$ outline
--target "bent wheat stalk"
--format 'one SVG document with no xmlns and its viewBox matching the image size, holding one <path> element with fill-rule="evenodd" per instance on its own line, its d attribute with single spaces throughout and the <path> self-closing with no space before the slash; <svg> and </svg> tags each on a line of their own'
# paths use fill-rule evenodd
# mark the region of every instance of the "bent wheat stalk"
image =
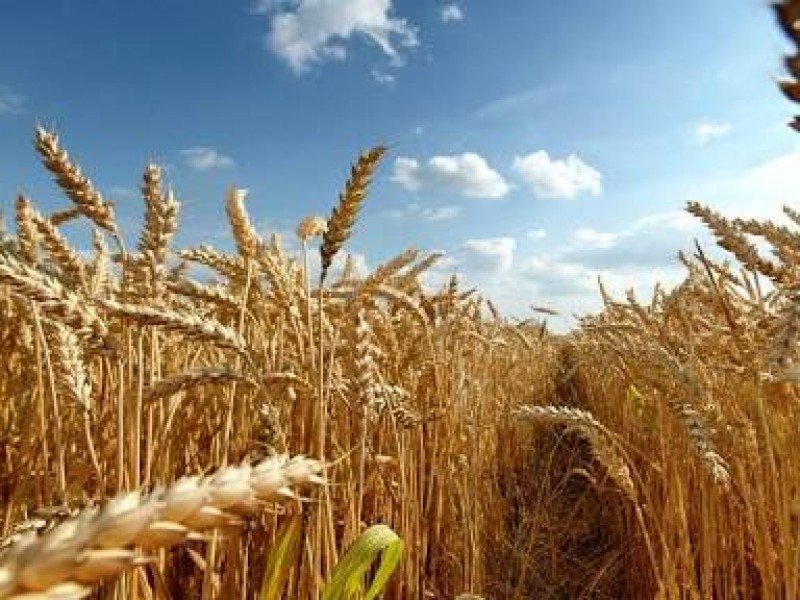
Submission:
<svg viewBox="0 0 800 600">
<path fill-rule="evenodd" d="M 302 457 L 274 456 L 254 465 L 228 466 L 207 477 L 186 477 L 166 488 L 144 495 L 137 491 L 124 493 L 112 499 L 101 509 L 88 508 L 41 536 L 29 535 L 17 542 L 0 559 L 0 599 L 9 600 L 27 598 L 81 598 L 89 593 L 91 587 L 147 561 L 138 550 L 153 551 L 181 543 L 194 533 L 237 523 L 238 517 L 255 513 L 267 503 L 298 498 L 294 489 L 312 484 L 321 485 L 321 465 L 318 461 Z"/>
</svg>

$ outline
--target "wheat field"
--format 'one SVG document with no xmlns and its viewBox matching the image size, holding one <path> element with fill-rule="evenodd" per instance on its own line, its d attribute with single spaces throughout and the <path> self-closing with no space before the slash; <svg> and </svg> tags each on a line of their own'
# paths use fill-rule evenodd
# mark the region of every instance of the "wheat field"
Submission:
<svg viewBox="0 0 800 600">
<path fill-rule="evenodd" d="M 141 174 L 142 224 L 138 232 L 120 230 L 113 203 L 96 188 L 53 131 L 35 128 L 34 147 L 65 199 L 63 210 L 44 215 L 34 200 L 20 194 L 14 205 L 14 233 L 3 231 L 0 245 L 0 599 L 345 599 L 800 598 L 800 289 L 800 211 L 785 207 L 787 225 L 725 216 L 697 201 L 685 206 L 713 234 L 725 260 L 713 259 L 701 245 L 678 254 L 686 277 L 675 289 L 654 288 L 651 298 L 613 298 L 601 287 L 604 309 L 564 335 L 549 332 L 545 320 L 508 320 L 476 290 L 462 289 L 455 276 L 441 289 L 429 289 L 425 276 L 442 256 L 409 249 L 363 275 L 345 250 L 387 148 L 378 146 L 357 157 L 329 216 L 309 216 L 297 225 L 298 254 L 277 237 L 262 238 L 247 213 L 247 192 L 232 187 L 223 199 L 236 251 L 228 253 L 207 245 L 179 249 L 172 244 L 181 218 L 180 192 L 165 185 L 162 167 L 149 163 Z M 800 1 L 775 5 L 780 23 L 795 44 L 800 38 Z M 800 58 L 786 58 L 792 79 L 780 85 L 790 99 L 800 101 Z M 64 231 L 79 221 L 91 232 L 90 253 Z"/>
</svg>

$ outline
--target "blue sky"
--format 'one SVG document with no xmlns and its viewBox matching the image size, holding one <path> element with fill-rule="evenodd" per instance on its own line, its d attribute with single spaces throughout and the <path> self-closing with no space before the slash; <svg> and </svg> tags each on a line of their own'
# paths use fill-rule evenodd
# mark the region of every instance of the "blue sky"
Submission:
<svg viewBox="0 0 800 600">
<path fill-rule="evenodd" d="M 151 160 L 164 164 L 184 208 L 181 246 L 205 242 L 230 248 L 221 200 L 228 185 L 249 188 L 248 208 L 262 231 L 280 231 L 289 242 L 297 220 L 309 214 L 328 214 L 357 152 L 380 142 L 393 147 L 375 182 L 350 247 L 370 267 L 409 246 L 446 251 L 448 258 L 430 280 L 434 285 L 454 270 L 511 314 L 525 317 L 531 304 L 552 306 L 568 314 L 597 308 L 596 278 L 599 274 L 614 291 L 632 286 L 643 292 L 657 279 L 675 283 L 674 254 L 702 232 L 680 212 L 686 200 L 695 197 L 731 214 L 774 216 L 782 203 L 791 202 L 800 160 L 800 138 L 785 125 L 794 109 L 777 91 L 781 56 L 787 49 L 766 2 L 755 0 L 582 0 L 566 3 L 537 0 L 267 0 L 49 1 L 4 3 L 0 31 L 0 197 L 7 215 L 17 192 L 25 191 L 46 211 L 67 205 L 39 166 L 30 143 L 35 122 L 57 129 L 67 147 L 105 194 L 114 198 L 129 235 L 134 235 L 142 213 L 136 192 L 143 166 Z"/>
</svg>

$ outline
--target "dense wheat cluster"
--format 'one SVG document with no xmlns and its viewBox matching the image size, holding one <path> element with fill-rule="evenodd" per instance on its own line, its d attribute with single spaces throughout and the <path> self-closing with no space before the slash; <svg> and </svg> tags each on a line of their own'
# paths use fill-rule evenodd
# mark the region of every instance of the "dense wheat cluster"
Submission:
<svg viewBox="0 0 800 600">
<path fill-rule="evenodd" d="M 800 395 L 800 213 L 786 206 L 786 224 L 726 217 L 698 202 L 686 208 L 706 226 L 728 258 L 715 261 L 699 246 L 679 254 L 686 277 L 674 290 L 656 288 L 648 300 L 602 294 L 605 308 L 567 335 L 551 335 L 543 321 L 504 319 L 491 302 L 453 280 L 433 291 L 425 279 L 440 256 L 409 249 L 368 273 L 360 273 L 345 249 L 386 148 L 376 147 L 358 158 L 329 217 L 310 216 L 298 224 L 296 256 L 277 236 L 262 237 L 248 215 L 245 190 L 231 188 L 224 201 L 235 249 L 231 254 L 206 245 L 178 250 L 172 243 L 180 222 L 180 196 L 165 184 L 161 168 L 147 164 L 142 176 L 143 219 L 138 236 L 119 227 L 113 202 L 97 190 L 52 131 L 35 130 L 35 150 L 70 204 L 48 215 L 23 194 L 14 203 L 15 231 L 0 239 L 0 599 L 167 598 L 349 599 L 359 597 L 424 598 L 787 598 L 800 598 Z M 793 41 L 800 41 L 800 2 L 776 6 L 780 23 Z M 78 220 L 93 232 L 89 253 L 65 230 Z M 789 97 L 800 101 L 796 80 L 781 86 Z M 797 57 L 788 58 L 789 73 L 800 77 Z"/>
<path fill-rule="evenodd" d="M 310 217 L 298 225 L 301 256 L 291 256 L 278 238 L 263 239 L 248 217 L 245 191 L 231 188 L 224 202 L 237 252 L 230 255 L 208 246 L 178 250 L 170 244 L 179 224 L 179 197 L 164 185 L 160 167 L 147 165 L 142 176 L 143 224 L 137 240 L 128 239 L 116 222 L 112 203 L 96 190 L 52 132 L 37 129 L 34 146 L 73 206 L 46 216 L 24 195 L 15 202 L 16 235 L 5 235 L 0 252 L 2 371 L 0 375 L 2 451 L 0 490 L 5 550 L 0 555 L 0 597 L 67 598 L 94 592 L 102 597 L 253 597 L 262 591 L 272 556 L 286 573 L 276 597 L 311 598 L 319 596 L 348 545 L 371 524 L 389 524 L 408 550 L 387 592 L 395 597 L 455 597 L 458 593 L 483 590 L 491 577 L 489 557 L 506 542 L 498 526 L 497 501 L 508 436 L 515 429 L 514 407 L 552 394 L 550 373 L 557 363 L 556 346 L 539 323 L 506 324 L 475 292 L 459 289 L 455 279 L 437 293 L 424 293 L 422 278 L 439 257 L 410 249 L 366 275 L 357 273 L 343 250 L 384 149 L 379 147 L 358 158 L 330 219 Z M 78 217 L 94 226 L 91 256 L 78 251 L 61 229 Z M 300 517 L 295 553 L 285 556 L 283 530 Z"/>
</svg>

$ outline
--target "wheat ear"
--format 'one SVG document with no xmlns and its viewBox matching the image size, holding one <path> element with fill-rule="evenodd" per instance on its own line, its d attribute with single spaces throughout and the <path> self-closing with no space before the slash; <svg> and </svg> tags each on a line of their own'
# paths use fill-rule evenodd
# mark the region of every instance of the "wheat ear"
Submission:
<svg viewBox="0 0 800 600">
<path fill-rule="evenodd" d="M 56 383 L 60 392 L 76 405 L 87 411 L 91 411 L 91 386 L 89 376 L 83 359 L 81 346 L 78 338 L 73 331 L 61 323 L 53 321 L 46 321 L 44 328 L 45 334 L 52 357 L 53 368 L 56 378 Z"/>
<path fill-rule="evenodd" d="M 68 290 L 57 280 L 17 260 L 6 253 L 0 252 L 0 285 L 6 285 L 12 293 L 35 302 L 39 305 L 45 316 L 69 325 L 79 333 L 93 334 L 104 339 L 109 333 L 103 321 L 83 297 L 75 294 Z"/>
<path fill-rule="evenodd" d="M 159 326 L 192 339 L 200 339 L 213 341 L 220 346 L 240 350 L 244 350 L 246 343 L 240 334 L 234 330 L 216 321 L 196 314 L 185 312 L 179 312 L 163 307 L 155 307 L 127 304 L 108 299 L 97 299 L 97 304 L 116 316 L 126 318 L 145 326 Z"/>
<path fill-rule="evenodd" d="M 167 255 L 169 248 L 169 244 L 178 227 L 178 216 L 180 204 L 175 198 L 171 189 L 163 194 L 161 186 L 161 170 L 158 166 L 150 164 L 146 168 L 143 176 L 142 193 L 145 204 L 145 222 L 138 245 L 140 252 L 144 258 L 144 262 L 150 270 L 150 282 L 152 291 L 156 294 L 160 294 L 161 288 L 161 283 L 165 276 Z"/>
<path fill-rule="evenodd" d="M 37 248 L 38 234 L 36 226 L 33 220 L 33 208 L 30 202 L 27 198 L 20 194 L 17 198 L 15 204 L 15 218 L 17 230 L 17 238 L 20 255 L 27 264 L 31 265 L 35 265 L 37 261 Z"/>
<path fill-rule="evenodd" d="M 53 264 L 57 266 L 73 287 L 83 287 L 85 283 L 85 269 L 83 261 L 78 253 L 69 243 L 54 224 L 31 206 L 29 208 L 32 220 L 36 227 L 42 243 L 52 260 Z"/>
<path fill-rule="evenodd" d="M 122 494 L 112 499 L 101 509 L 86 509 L 42 536 L 30 535 L 17 542 L 0 559 L 0 599 L 47 598 L 80 598 L 93 586 L 140 564 L 144 561 L 137 549 L 152 551 L 181 543 L 192 533 L 237 523 L 240 516 L 257 513 L 266 503 L 297 499 L 296 488 L 312 484 L 321 485 L 321 466 L 317 461 L 301 457 L 275 456 L 252 466 L 247 464 L 225 467 L 210 476 L 184 478 L 166 488 L 146 494 L 136 491 Z M 68 593 L 58 594 L 61 589 Z"/>
<path fill-rule="evenodd" d="M 574 429 L 588 442 L 595 457 L 605 468 L 612 479 L 623 493 L 631 500 L 635 500 L 637 496 L 628 465 L 617 449 L 613 436 L 589 411 L 565 406 L 549 406 L 523 406 L 515 412 L 520 416 L 531 419 L 561 424 Z"/>
<path fill-rule="evenodd" d="M 323 242 L 320 248 L 321 262 L 320 282 L 324 282 L 334 257 L 351 234 L 369 183 L 382 157 L 387 149 L 383 146 L 377 146 L 360 156 L 351 169 L 351 173 L 344 190 L 340 195 L 338 206 L 334 208 L 332 214 L 327 223 L 327 229 L 323 235 Z"/>
<path fill-rule="evenodd" d="M 734 224 L 714 211 L 698 202 L 690 201 L 687 205 L 686 211 L 700 219 L 714 235 L 719 246 L 733 254 L 744 266 L 753 271 L 760 273 L 777 283 L 783 282 L 787 277 L 786 268 L 761 257 L 756 248 Z"/>
<path fill-rule="evenodd" d="M 800 103 L 800 3 L 796 0 L 785 0 L 772 5 L 779 25 L 795 47 L 795 53 L 786 57 L 784 63 L 788 72 L 792 79 L 779 82 L 779 86 L 784 95 L 793 102 Z M 790 124 L 793 129 L 800 131 L 800 117 L 796 116 Z"/>
<path fill-rule="evenodd" d="M 100 192 L 96 190 L 91 181 L 81 173 L 80 167 L 72 163 L 67 152 L 59 146 L 59 140 L 56 134 L 37 126 L 34 144 L 36 149 L 42 157 L 44 165 L 55 177 L 57 183 L 85 216 L 94 222 L 97 226 L 107 230 L 116 236 L 118 232 L 113 206 L 110 202 L 104 200 Z"/>
<path fill-rule="evenodd" d="M 253 227 L 248 214 L 244 206 L 244 201 L 247 195 L 247 190 L 234 188 L 228 190 L 226 198 L 226 210 L 239 254 L 246 259 L 254 259 L 258 253 L 258 249 L 262 242 L 261 238 L 255 231 Z"/>
<path fill-rule="evenodd" d="M 143 400 L 147 402 L 171 396 L 177 393 L 198 385 L 218 385 L 236 382 L 247 382 L 246 378 L 241 374 L 228 368 L 221 367 L 197 368 L 196 369 L 158 380 L 143 389 Z"/>
</svg>

